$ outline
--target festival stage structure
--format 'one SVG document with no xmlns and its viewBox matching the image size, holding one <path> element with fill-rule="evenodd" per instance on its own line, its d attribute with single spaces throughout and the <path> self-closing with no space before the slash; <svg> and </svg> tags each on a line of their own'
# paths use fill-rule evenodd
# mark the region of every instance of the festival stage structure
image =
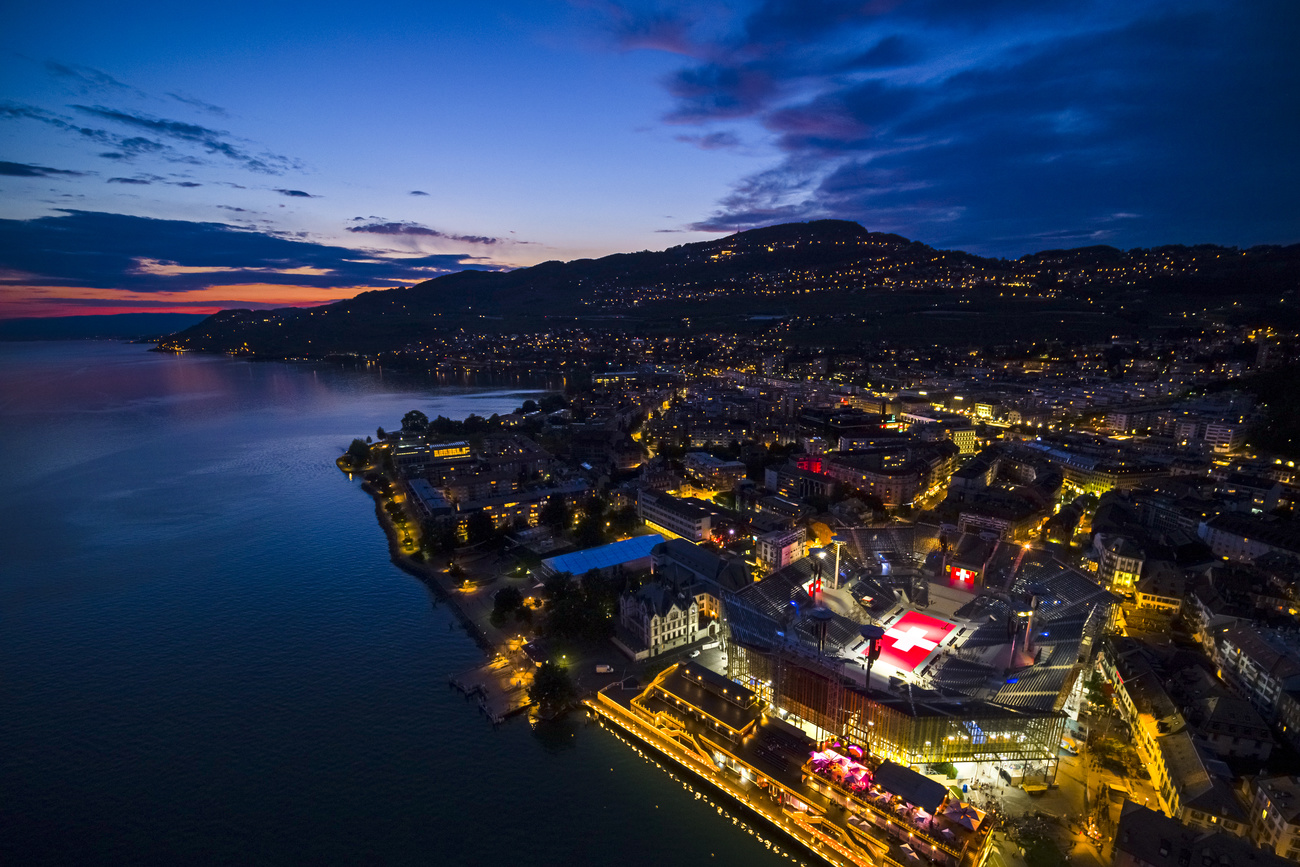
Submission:
<svg viewBox="0 0 1300 867">
<path fill-rule="evenodd" d="M 724 599 L 729 678 L 753 691 L 781 717 L 799 724 L 816 737 L 839 738 L 866 746 L 874 757 L 913 766 L 953 763 L 963 777 L 1000 776 L 1029 787 L 1053 782 L 1068 714 L 1067 702 L 1111 613 L 1114 597 L 1082 574 L 1038 551 L 1017 553 L 1014 573 L 1005 578 L 1006 591 L 951 594 L 925 608 L 913 603 L 905 586 L 889 598 L 864 600 L 849 593 L 812 595 L 814 567 L 802 560 Z"/>
</svg>

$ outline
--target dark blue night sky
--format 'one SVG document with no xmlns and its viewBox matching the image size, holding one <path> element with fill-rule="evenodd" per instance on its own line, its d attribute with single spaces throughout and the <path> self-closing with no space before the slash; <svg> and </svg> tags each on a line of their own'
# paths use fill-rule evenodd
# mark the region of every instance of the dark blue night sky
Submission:
<svg viewBox="0 0 1300 867">
<path fill-rule="evenodd" d="M 315 303 L 469 267 L 493 268 L 671 245 L 777 222 L 836 216 L 943 247 L 1011 257 L 1046 248 L 1104 243 L 1124 247 L 1206 242 L 1243 245 L 1300 241 L 1300 5 L 1293 2 L 966 0 L 645 4 L 576 0 L 570 3 L 221 4 L 32 4 L 8 11 L 0 47 L 0 316 Z"/>
</svg>

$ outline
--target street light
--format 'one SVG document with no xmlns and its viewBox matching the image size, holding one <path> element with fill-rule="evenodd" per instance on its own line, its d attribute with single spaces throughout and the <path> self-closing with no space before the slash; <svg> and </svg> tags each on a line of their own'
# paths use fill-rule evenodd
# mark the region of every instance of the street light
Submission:
<svg viewBox="0 0 1300 867">
<path fill-rule="evenodd" d="M 869 624 L 861 627 L 860 633 L 868 641 L 866 673 L 867 671 L 866 686 L 867 695 L 871 694 L 871 669 L 880 652 L 880 642 L 887 631 L 879 625 Z M 874 726 L 874 721 L 869 724 Z"/>
<path fill-rule="evenodd" d="M 831 542 L 835 545 L 835 572 L 832 584 L 834 589 L 839 589 L 840 555 L 841 547 L 849 540 L 841 535 L 837 534 L 832 536 Z"/>
</svg>

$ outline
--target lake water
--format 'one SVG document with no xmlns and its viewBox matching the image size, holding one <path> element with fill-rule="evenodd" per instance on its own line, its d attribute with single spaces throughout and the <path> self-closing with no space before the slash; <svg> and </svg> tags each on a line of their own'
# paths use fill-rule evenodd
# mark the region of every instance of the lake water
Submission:
<svg viewBox="0 0 1300 867">
<path fill-rule="evenodd" d="M 252 363 L 218 357 L 170 356 L 112 343 L 0 343 L 0 440 L 5 446 L 0 497 L 0 856 L 6 864 L 175 864 L 740 865 L 791 863 L 784 841 L 769 842 L 602 729 L 575 720 L 534 731 L 520 718 L 494 730 L 447 682 L 447 675 L 479 662 L 483 655 L 424 586 L 392 565 L 369 498 L 332 463 L 352 438 L 395 426 L 409 408 L 452 417 L 510 411 L 528 395 L 520 388 L 441 388 L 432 381 L 329 367 Z"/>
</svg>

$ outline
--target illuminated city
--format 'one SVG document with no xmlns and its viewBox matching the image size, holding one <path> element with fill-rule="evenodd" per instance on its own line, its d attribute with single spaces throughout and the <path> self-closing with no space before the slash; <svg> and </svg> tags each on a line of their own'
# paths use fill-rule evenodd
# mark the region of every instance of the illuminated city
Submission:
<svg viewBox="0 0 1300 867">
<path fill-rule="evenodd" d="M 0 478 L 0 735 L 0 857 L 22 867 L 282 864 L 807 867 L 1270 867 L 1300 863 L 1300 58 L 1300 5 L 1292 0 L 1080 0 L 1070 5 L 1016 0 L 499 0 L 493 3 L 69 3 L 12 5 L 0 36 L 0 427 L 8 458 Z"/>
</svg>

